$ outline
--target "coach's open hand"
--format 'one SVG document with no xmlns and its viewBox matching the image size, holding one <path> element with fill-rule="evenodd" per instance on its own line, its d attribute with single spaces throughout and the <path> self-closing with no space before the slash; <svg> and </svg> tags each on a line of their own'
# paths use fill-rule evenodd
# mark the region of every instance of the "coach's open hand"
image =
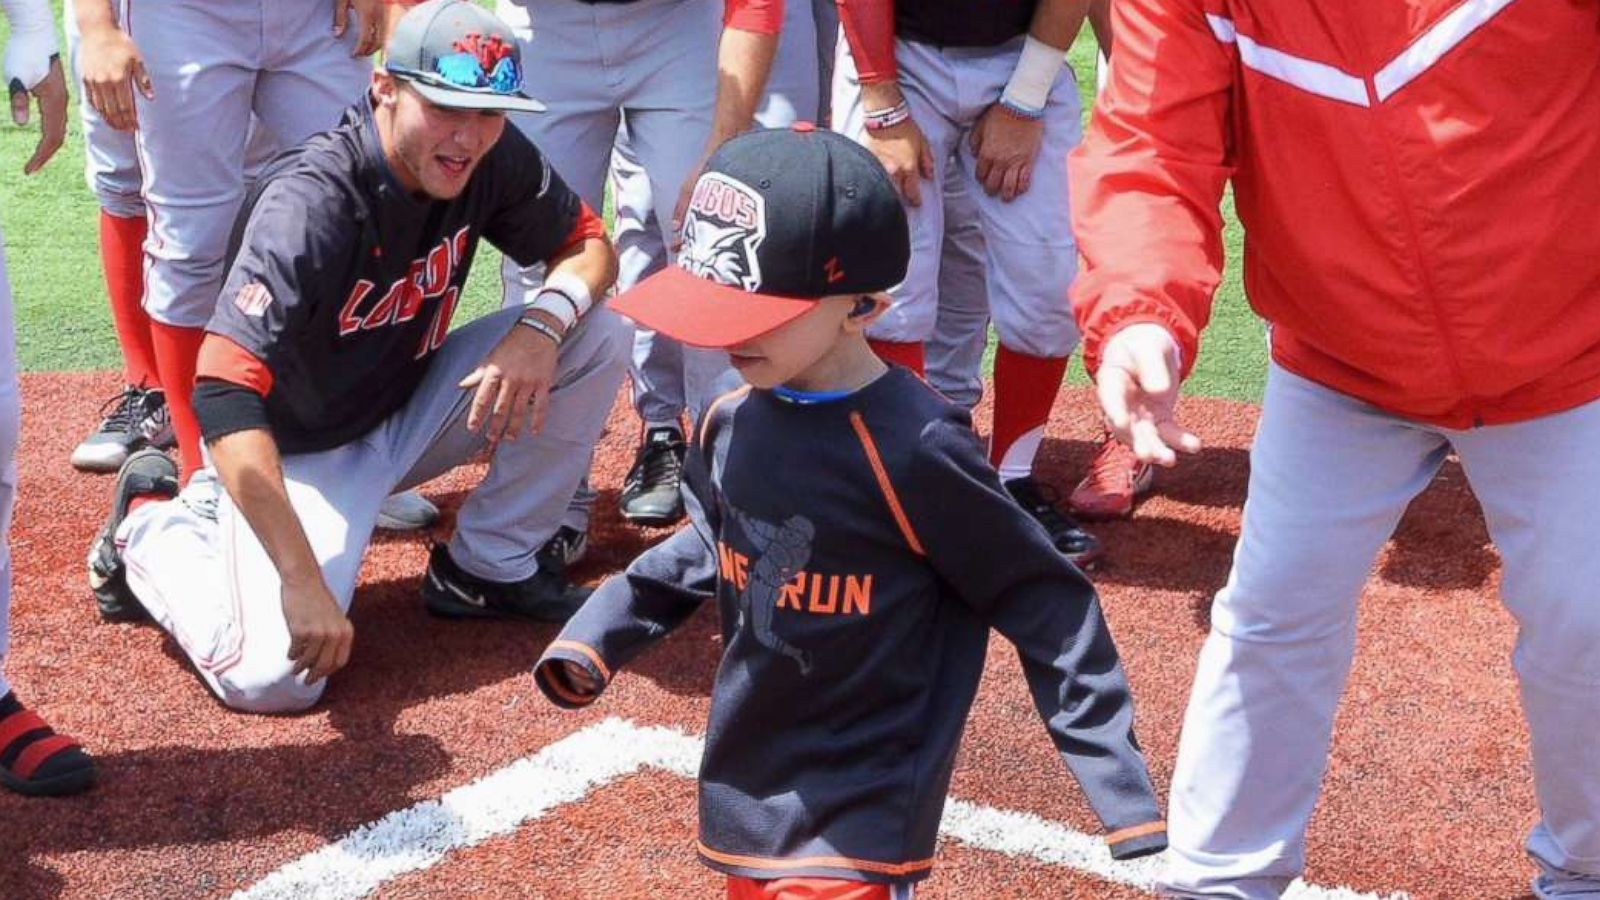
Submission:
<svg viewBox="0 0 1600 900">
<path fill-rule="evenodd" d="M 533 328 L 517 325 L 500 341 L 479 366 L 460 383 L 461 388 L 476 389 L 467 423 L 470 430 L 479 431 L 494 445 L 502 439 L 513 440 L 525 432 L 537 433 L 543 427 L 557 368 L 559 349 L 550 338 Z M 534 312 L 554 328 L 560 330 L 560 323 L 545 313 Z"/>
<path fill-rule="evenodd" d="M 1133 450 L 1139 460 L 1166 466 L 1175 465 L 1177 451 L 1194 454 L 1202 447 L 1199 438 L 1178 423 L 1175 414 L 1181 372 L 1179 347 L 1174 338 L 1160 325 L 1140 322 L 1115 333 L 1105 345 L 1096 377 L 1097 393 L 1109 427 L 1116 437 Z"/>
<path fill-rule="evenodd" d="M 313 568 L 304 578 L 284 578 L 282 586 L 282 604 L 290 639 L 288 657 L 294 662 L 293 673 L 306 672 L 306 684 L 314 684 L 342 668 L 349 661 L 353 639 L 353 626 L 326 585 L 319 568 Z"/>
</svg>

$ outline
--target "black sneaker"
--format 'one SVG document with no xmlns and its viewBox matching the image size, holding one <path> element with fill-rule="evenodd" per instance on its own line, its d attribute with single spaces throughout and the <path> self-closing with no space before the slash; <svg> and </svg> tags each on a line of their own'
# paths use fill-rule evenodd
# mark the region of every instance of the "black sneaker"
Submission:
<svg viewBox="0 0 1600 900">
<path fill-rule="evenodd" d="M 132 452 L 146 446 L 170 445 L 174 439 L 171 424 L 163 392 L 130 385 L 119 395 L 108 400 L 102 407 L 104 416 L 97 429 L 75 448 L 70 457 L 71 464 L 79 470 L 91 472 L 116 472 Z"/>
<path fill-rule="evenodd" d="M 162 499 L 173 499 L 179 492 L 179 471 L 175 462 L 159 450 L 147 448 L 130 455 L 118 471 L 111 511 L 105 525 L 91 545 L 87 560 L 89 585 L 96 598 L 102 618 L 107 621 L 130 621 L 145 618 L 147 613 L 127 585 L 125 568 L 115 541 L 116 531 L 126 516 L 132 501 L 139 496 L 152 496 Z"/>
<path fill-rule="evenodd" d="M 1005 481 L 1004 486 L 1014 499 L 1045 528 L 1056 548 L 1080 568 L 1089 568 L 1102 555 L 1103 549 L 1099 541 L 1058 505 L 1059 497 L 1053 489 L 1036 481 L 1031 476 Z"/>
<path fill-rule="evenodd" d="M 633 466 L 625 479 L 620 497 L 621 515 L 630 522 L 641 526 L 662 527 L 674 525 L 685 515 L 680 489 L 683 462 L 686 451 L 686 443 L 680 430 L 669 426 L 648 429 Z"/>
<path fill-rule="evenodd" d="M 427 610 L 433 615 L 450 618 L 486 618 L 516 616 L 543 622 L 561 623 L 570 618 L 590 595 L 590 590 L 572 585 L 556 572 L 542 568 L 532 576 L 519 582 L 493 582 L 470 575 L 455 564 L 444 544 L 435 544 L 430 553 L 429 566 L 422 583 L 422 593 Z"/>
<path fill-rule="evenodd" d="M 556 574 L 563 574 L 566 570 L 580 561 L 587 552 L 587 533 L 567 526 L 562 526 L 555 533 L 536 553 L 536 559 L 541 570 L 549 571 Z"/>
</svg>

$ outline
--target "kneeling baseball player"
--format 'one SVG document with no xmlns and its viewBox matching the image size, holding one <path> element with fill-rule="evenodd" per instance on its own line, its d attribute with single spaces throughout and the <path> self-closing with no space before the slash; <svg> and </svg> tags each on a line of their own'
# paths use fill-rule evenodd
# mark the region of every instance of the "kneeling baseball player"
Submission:
<svg viewBox="0 0 1600 900">
<path fill-rule="evenodd" d="M 905 214 L 886 172 L 867 150 L 834 133 L 799 129 L 748 134 L 722 146 L 694 187 L 678 263 L 617 299 L 619 311 L 691 345 L 725 348 L 747 385 L 709 407 L 685 463 L 685 496 L 692 523 L 604 584 L 551 644 L 535 673 L 543 692 L 569 708 L 592 703 L 614 674 L 714 596 L 720 606 L 725 652 L 716 674 L 700 782 L 700 857 L 728 877 L 731 899 L 899 900 L 928 872 L 961 732 L 981 677 L 991 627 L 1014 642 L 1045 725 L 1104 825 L 1114 858 L 1140 857 L 1166 847 L 1160 809 L 1134 729 L 1130 691 L 1092 586 L 1002 485 L 962 412 L 906 369 L 886 366 L 868 346 L 867 330 L 891 305 L 886 290 L 904 278 L 911 250 Z"/>
<path fill-rule="evenodd" d="M 353 631 L 346 614 L 380 506 L 388 493 L 432 479 L 491 447 L 489 473 L 462 506 L 453 542 L 433 549 L 422 592 L 429 611 L 446 616 L 518 616 L 562 622 L 586 596 L 536 560 L 584 471 L 625 372 L 631 330 L 617 315 L 592 305 L 614 279 L 615 259 L 599 221 L 518 131 L 506 128 L 505 111 L 542 108 L 524 93 L 517 43 L 498 19 L 465 0 L 431 0 L 410 10 L 397 25 L 371 91 L 337 127 L 273 162 L 250 198 L 234 235 L 228 279 L 203 345 L 195 396 L 211 465 L 176 497 L 176 469 L 161 453 L 135 453 L 120 470 L 111 518 L 90 552 L 90 580 L 104 613 L 114 617 L 145 610 L 177 639 L 213 691 L 232 709 L 280 713 L 309 707 L 350 656 Z M 522 264 L 545 261 L 552 275 L 529 305 L 487 316 L 452 334 L 448 330 L 480 237 Z"/>
</svg>

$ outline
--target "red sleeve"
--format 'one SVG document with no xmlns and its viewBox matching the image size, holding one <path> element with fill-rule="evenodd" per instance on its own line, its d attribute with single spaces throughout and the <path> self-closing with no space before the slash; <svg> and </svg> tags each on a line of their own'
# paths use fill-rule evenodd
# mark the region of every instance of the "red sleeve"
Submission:
<svg viewBox="0 0 1600 900">
<path fill-rule="evenodd" d="M 591 209 L 587 204 L 580 201 L 581 211 L 578 219 L 566 238 L 557 249 L 546 261 L 551 261 L 563 255 L 588 239 L 607 239 L 604 220 Z"/>
<path fill-rule="evenodd" d="M 197 364 L 196 379 L 224 381 L 246 387 L 264 397 L 269 394 L 273 385 L 274 377 L 266 363 L 229 337 L 213 332 L 207 332 L 203 340 Z"/>
<path fill-rule="evenodd" d="M 726 0 L 724 22 L 724 27 L 750 32 L 773 35 L 781 34 L 785 0 Z"/>
<path fill-rule="evenodd" d="M 1194 364 L 1223 266 L 1221 199 L 1235 164 L 1229 138 L 1232 112 L 1230 101 L 1235 67 L 1231 48 L 1213 34 L 1201 0 L 1119 0 L 1111 5 L 1116 47 L 1110 82 L 1100 98 L 1085 140 L 1069 160 L 1073 228 L 1085 263 L 1072 289 L 1075 311 L 1083 331 L 1086 367 L 1095 373 L 1105 341 L 1124 326 L 1147 321 L 1165 326 L 1181 344 L 1185 377 Z"/>
<path fill-rule="evenodd" d="M 895 0 L 837 0 L 840 21 L 843 28 L 862 84 L 896 81 L 898 77 L 894 48 L 895 34 Z"/>
</svg>

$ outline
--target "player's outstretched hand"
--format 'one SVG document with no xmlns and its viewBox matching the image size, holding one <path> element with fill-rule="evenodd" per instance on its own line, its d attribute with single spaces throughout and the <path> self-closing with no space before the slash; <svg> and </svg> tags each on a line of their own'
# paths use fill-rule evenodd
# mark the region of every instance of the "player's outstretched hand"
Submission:
<svg viewBox="0 0 1600 900">
<path fill-rule="evenodd" d="M 359 28 L 358 42 L 353 52 L 354 57 L 370 56 L 382 47 L 386 20 L 385 9 L 385 0 L 333 0 L 334 10 L 334 37 L 342 38 L 353 24 Z"/>
<path fill-rule="evenodd" d="M 997 101 L 982 114 L 970 137 L 970 143 L 976 157 L 976 176 L 988 194 L 1000 196 L 1003 201 L 1010 202 L 1029 189 L 1036 159 L 1042 143 L 1044 124 L 1043 119 L 1028 119 L 1010 112 Z"/>
<path fill-rule="evenodd" d="M 114 26 L 107 26 L 84 33 L 79 65 L 83 90 L 90 104 L 112 128 L 129 132 L 137 127 L 136 91 L 147 100 L 155 100 L 155 92 L 139 48 L 127 33 Z"/>
<path fill-rule="evenodd" d="M 534 328 L 516 325 L 496 346 L 473 372 L 460 382 L 460 387 L 475 390 L 467 424 L 470 431 L 481 431 L 492 445 L 502 440 L 514 440 L 523 433 L 542 431 L 548 409 L 549 393 L 554 383 L 559 355 L 558 344 Z M 550 316 L 547 321 L 559 331 L 559 324 Z"/>
<path fill-rule="evenodd" d="M 346 665 L 350 657 L 354 633 L 353 626 L 343 612 L 317 569 L 307 578 L 299 582 L 284 581 L 282 588 L 282 604 L 290 638 L 288 657 L 293 663 L 293 674 L 306 672 L 306 684 L 313 684 L 329 676 Z"/>
<path fill-rule="evenodd" d="M 1196 453 L 1202 444 L 1198 437 L 1178 423 L 1175 412 L 1181 371 L 1179 345 L 1164 327 L 1150 322 L 1130 325 L 1117 333 L 1105 344 L 1096 378 L 1097 393 L 1110 430 L 1143 461 L 1168 466 L 1175 465 L 1177 452 Z"/>
<path fill-rule="evenodd" d="M 29 122 L 30 100 L 37 99 L 41 122 L 41 136 L 32 157 L 25 163 L 24 174 L 31 175 L 42 169 L 64 144 L 67 130 L 67 93 L 63 69 L 59 57 L 52 57 L 47 75 L 30 89 L 24 89 L 19 81 L 13 81 L 10 86 L 12 118 L 17 125 L 25 125 Z"/>
</svg>

